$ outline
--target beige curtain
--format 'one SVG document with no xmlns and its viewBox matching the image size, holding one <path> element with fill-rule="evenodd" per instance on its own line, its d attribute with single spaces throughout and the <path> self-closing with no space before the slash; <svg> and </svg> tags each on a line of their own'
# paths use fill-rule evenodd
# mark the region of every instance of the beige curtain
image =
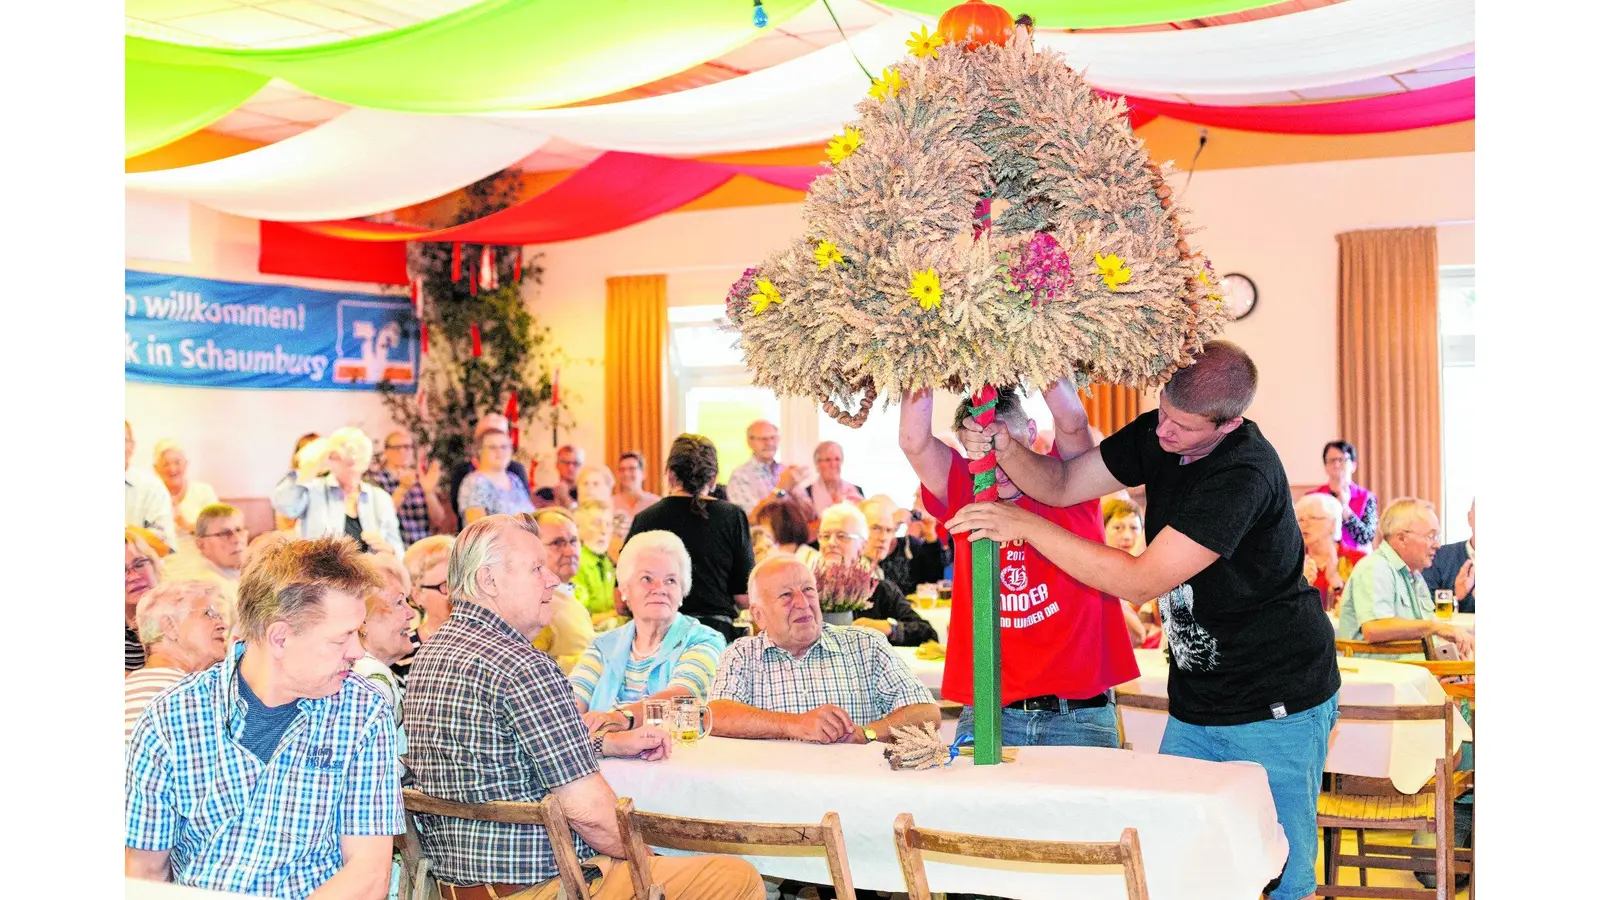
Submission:
<svg viewBox="0 0 1600 900">
<path fill-rule="evenodd" d="M 607 285 L 605 370 L 606 382 L 606 463 L 612 467 L 623 452 L 636 451 L 645 456 L 644 489 L 661 494 L 661 473 L 664 468 L 662 430 L 663 394 L 662 372 L 667 333 L 666 275 L 649 275 L 608 278 Z"/>
<path fill-rule="evenodd" d="M 1130 387 L 1101 384 L 1095 384 L 1087 391 L 1080 392 L 1080 398 L 1084 405 L 1090 425 L 1105 435 L 1113 434 L 1132 421 L 1140 414 L 1140 392 Z"/>
<path fill-rule="evenodd" d="M 1338 293 L 1339 436 L 1355 445 L 1359 454 L 1356 481 L 1374 490 L 1380 509 L 1398 497 L 1413 496 L 1439 503 L 1442 498 L 1440 368 L 1438 317 L 1439 275 L 1435 227 L 1347 232 L 1337 236 L 1340 258 Z"/>
</svg>

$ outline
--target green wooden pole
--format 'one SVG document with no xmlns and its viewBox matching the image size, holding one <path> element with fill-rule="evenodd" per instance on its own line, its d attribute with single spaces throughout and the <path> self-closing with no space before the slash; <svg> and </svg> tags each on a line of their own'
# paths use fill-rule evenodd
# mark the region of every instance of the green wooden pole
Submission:
<svg viewBox="0 0 1600 900">
<path fill-rule="evenodd" d="M 985 539 L 972 543 L 972 593 L 974 762 L 978 765 L 994 765 L 1001 763 L 1001 712 L 1000 669 L 1001 657 L 999 615 L 998 548 L 994 541 Z"/>
</svg>

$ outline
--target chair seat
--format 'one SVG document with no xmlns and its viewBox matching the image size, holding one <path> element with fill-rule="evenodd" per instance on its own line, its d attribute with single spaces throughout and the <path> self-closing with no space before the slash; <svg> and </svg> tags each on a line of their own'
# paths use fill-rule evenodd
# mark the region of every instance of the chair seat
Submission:
<svg viewBox="0 0 1600 900">
<path fill-rule="evenodd" d="M 1378 795 L 1323 792 L 1318 796 L 1318 817 L 1351 822 L 1357 821 L 1377 824 L 1399 820 L 1431 820 L 1435 817 L 1434 778 L 1430 780 L 1418 793 L 1409 795 L 1396 792 Z M 1454 771 L 1452 775 L 1452 799 L 1458 798 L 1472 786 L 1471 772 Z"/>
</svg>

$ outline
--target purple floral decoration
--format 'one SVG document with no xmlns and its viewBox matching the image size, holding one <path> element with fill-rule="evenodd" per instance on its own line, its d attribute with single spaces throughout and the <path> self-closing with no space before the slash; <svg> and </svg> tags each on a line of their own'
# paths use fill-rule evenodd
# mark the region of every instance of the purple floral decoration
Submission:
<svg viewBox="0 0 1600 900">
<path fill-rule="evenodd" d="M 725 303 L 730 318 L 742 318 L 749 310 L 750 303 L 749 297 L 755 292 L 758 270 L 754 267 L 745 269 L 741 276 L 732 286 L 727 296 Z"/>
<path fill-rule="evenodd" d="M 1019 261 L 1010 268 L 1010 275 L 1015 288 L 1028 296 L 1035 307 L 1055 299 L 1074 284 L 1069 257 L 1053 236 L 1047 233 L 1037 233 L 1021 253 Z"/>
</svg>

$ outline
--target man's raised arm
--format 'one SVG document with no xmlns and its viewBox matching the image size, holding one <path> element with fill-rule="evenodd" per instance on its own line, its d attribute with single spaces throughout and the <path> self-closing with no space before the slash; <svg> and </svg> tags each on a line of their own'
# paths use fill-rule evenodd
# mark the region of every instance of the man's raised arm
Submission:
<svg viewBox="0 0 1600 900">
<path fill-rule="evenodd" d="M 931 390 L 913 394 L 909 392 L 902 397 L 900 414 L 899 445 L 922 484 L 941 505 L 948 506 L 948 483 L 950 467 L 954 452 L 950 447 L 935 437 L 932 430 L 933 395 Z"/>
</svg>

